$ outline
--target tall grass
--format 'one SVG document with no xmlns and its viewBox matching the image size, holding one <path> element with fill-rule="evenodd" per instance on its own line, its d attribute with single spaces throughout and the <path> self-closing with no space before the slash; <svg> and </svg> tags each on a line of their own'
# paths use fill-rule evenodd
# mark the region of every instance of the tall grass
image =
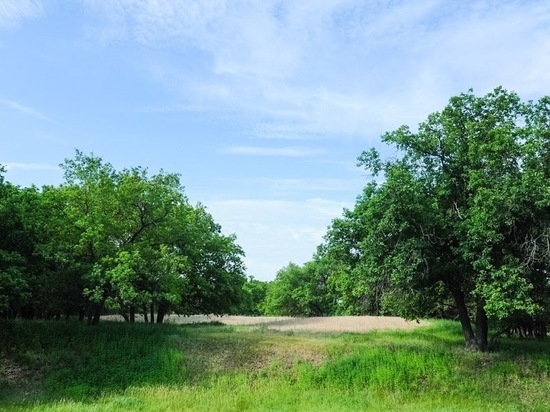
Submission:
<svg viewBox="0 0 550 412">
<path fill-rule="evenodd" d="M 169 384 L 181 381 L 186 372 L 183 361 L 184 354 L 170 343 L 170 326 L 139 324 L 125 325 L 113 323 L 106 323 L 97 327 L 91 327 L 75 322 L 18 321 L 2 323 L 2 356 L 21 366 L 21 374 L 26 375 L 22 382 L 17 383 L 29 386 L 23 389 L 30 395 L 57 398 L 62 397 L 80 399 L 98 396 L 106 392 L 120 390 L 132 386 Z M 5 381 L 3 385 L 3 394 L 9 392 Z M 186 331 L 178 330 L 180 335 Z"/>
<path fill-rule="evenodd" d="M 181 411 L 359 411 L 363 410 L 520 411 L 549 411 L 550 405 L 550 343 L 512 339 L 501 341 L 497 352 L 477 353 L 464 349 L 459 326 L 452 322 L 433 322 L 433 326 L 409 331 L 389 331 L 360 334 L 282 333 L 254 327 L 107 324 L 91 327 L 69 322 L 11 322 L 2 325 L 2 358 L 20 365 L 27 377 L 15 382 L 3 381 L 0 396 L 0 409 L 39 411 L 72 411 L 79 410 L 102 411 L 138 410 Z"/>
</svg>

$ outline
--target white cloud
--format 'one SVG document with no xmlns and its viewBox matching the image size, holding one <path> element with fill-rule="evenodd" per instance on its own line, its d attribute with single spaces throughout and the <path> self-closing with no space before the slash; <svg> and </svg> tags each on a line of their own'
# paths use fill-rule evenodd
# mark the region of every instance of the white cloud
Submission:
<svg viewBox="0 0 550 412">
<path fill-rule="evenodd" d="M 43 6 L 41 1 L 37 0 L 2 0 L 0 3 L 0 28 L 7 27 L 16 27 L 22 20 L 36 18 L 42 15 L 43 11 Z"/>
<path fill-rule="evenodd" d="M 23 163 L 11 162 L 1 163 L 0 164 L 4 165 L 8 171 L 19 170 L 30 170 L 34 171 L 45 170 L 59 170 L 58 166 L 44 164 L 38 163 Z"/>
<path fill-rule="evenodd" d="M 90 35 L 97 36 L 106 41 L 115 40 L 136 40 L 147 45 L 154 45 L 171 43 L 175 41 L 179 43 L 183 40 L 195 43 L 202 43 L 202 39 L 207 33 L 209 24 L 217 18 L 223 17 L 226 6 L 224 0 L 203 0 L 199 1 L 177 0 L 111 0 L 107 2 L 102 0 L 81 0 L 87 7 L 104 18 L 103 25 L 90 30 Z"/>
<path fill-rule="evenodd" d="M 50 119 L 42 113 L 37 110 L 32 108 L 10 100 L 0 99 L 0 103 L 16 111 L 21 113 L 41 120 L 50 121 Z"/>
<path fill-rule="evenodd" d="M 550 83 L 550 3 L 541 1 L 468 1 L 451 3 L 441 0 L 420 2 L 388 1 L 365 2 L 360 0 L 308 1 L 295 2 L 270 0 L 237 2 L 218 0 L 189 1 L 177 0 L 123 0 L 104 2 L 95 0 L 85 2 L 105 17 L 102 29 L 106 37 L 110 34 L 161 49 L 175 47 L 204 55 L 201 70 L 187 68 L 180 63 L 165 63 L 162 80 L 171 89 L 180 84 L 182 96 L 188 105 L 242 111 L 250 114 L 248 130 L 260 137 L 291 139 L 349 135 L 378 140 L 380 133 L 403 124 L 415 124 L 425 118 L 427 114 L 442 107 L 450 96 L 474 87 L 479 94 L 500 85 L 529 95 L 540 93 L 541 84 Z"/>
<path fill-rule="evenodd" d="M 507 3 L 497 2 L 480 2 L 467 8 L 451 9 L 453 15 L 439 24 L 432 32 L 422 38 L 422 42 L 414 45 L 415 53 L 427 55 L 428 59 L 419 66 L 419 77 L 429 86 L 428 90 L 436 90 L 434 80 L 444 85 L 443 90 L 449 96 L 473 87 L 477 93 L 485 93 L 500 85 L 518 92 L 528 98 L 536 98 L 547 92 L 541 85 L 550 81 L 550 8 L 548 3 L 535 1 L 531 2 L 512 1 Z"/>
<path fill-rule="evenodd" d="M 265 156 L 286 157 L 305 157 L 318 155 L 324 153 L 324 151 L 319 149 L 296 147 L 290 147 L 276 148 L 266 147 L 244 146 L 236 146 L 234 147 L 229 147 L 224 150 L 225 153 L 235 155 Z"/>
<path fill-rule="evenodd" d="M 277 271 L 292 261 L 300 265 L 311 258 L 316 248 L 322 241 L 323 236 L 332 219 L 341 216 L 343 208 L 351 206 L 342 202 L 338 202 L 322 199 L 310 199 L 303 202 L 247 199 L 205 201 L 206 206 L 217 222 L 221 224 L 224 233 L 235 233 L 237 237 L 237 243 L 243 247 L 247 254 L 245 261 L 248 274 L 260 279 L 267 280 L 273 279 Z"/>
</svg>

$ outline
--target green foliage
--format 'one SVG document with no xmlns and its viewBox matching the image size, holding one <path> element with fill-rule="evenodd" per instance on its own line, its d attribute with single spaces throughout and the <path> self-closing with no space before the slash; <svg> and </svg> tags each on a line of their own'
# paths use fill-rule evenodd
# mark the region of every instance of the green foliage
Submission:
<svg viewBox="0 0 550 412">
<path fill-rule="evenodd" d="M 471 91 L 451 99 L 443 111 L 431 115 L 413 132 L 407 125 L 383 135 L 383 141 L 393 146 L 402 154 L 400 158 L 383 161 L 374 149 L 364 152 L 358 162 L 374 175 L 384 173 L 383 183 L 369 183 L 352 210 L 333 222 L 322 250 L 334 269 L 328 283 L 334 286 L 341 313 L 392 313 L 410 318 L 435 315 L 439 312 L 460 318 L 467 345 L 485 350 L 488 343 L 488 321 L 496 325 L 521 316 L 548 323 L 549 263 L 548 237 L 550 224 L 550 162 L 550 98 L 545 97 L 537 102 L 521 102 L 516 94 L 498 88 L 484 97 L 476 97 Z M 455 310 L 443 309 L 452 301 Z M 476 330 L 472 327 L 471 318 L 475 318 Z M 539 337 L 547 335 L 542 327 Z"/>
<path fill-rule="evenodd" d="M 215 223 L 212 217 L 201 204 L 192 210 L 187 218 L 174 223 L 180 231 L 176 243 L 177 247 L 188 259 L 189 269 L 185 276 L 187 292 L 180 304 L 181 312 L 185 314 L 214 314 L 219 315 L 237 312 L 241 301 L 243 292 L 243 286 L 246 280 L 244 273 L 245 268 L 242 259 L 244 252 L 237 243 L 234 235 L 225 236 L 221 232 L 221 227 Z"/>
<path fill-rule="evenodd" d="M 320 260 L 308 263 L 302 267 L 292 263 L 278 272 L 275 280 L 268 285 L 264 308 L 265 314 L 270 315 L 293 316 L 323 316 L 332 313 L 333 302 L 326 283 L 328 272 Z"/>
<path fill-rule="evenodd" d="M 239 304 L 245 279 L 242 259 L 243 253 L 234 236 L 225 236 L 202 205 L 191 206 L 186 199 L 178 175 L 161 172 L 151 177 L 146 169 L 138 167 L 118 171 L 98 157 L 77 151 L 74 159 L 68 159 L 61 165 L 65 174 L 65 183 L 57 188 L 52 187 L 20 189 L 2 180 L 0 186 L 0 228 L 6 235 L 0 243 L 0 316 L 38 318 L 66 315 L 88 316 L 88 322 L 95 323 L 106 309 L 120 313 L 132 322 L 137 314 L 146 314 L 151 322 L 161 322 L 169 311 L 185 314 L 201 312 L 221 314 L 233 312 Z"/>
<path fill-rule="evenodd" d="M 28 299 L 27 286 L 24 275 L 24 259 L 16 252 L 11 252 L 0 249 L 0 311 L 6 312 L 15 306 L 19 306 Z"/>
<path fill-rule="evenodd" d="M 38 263 L 34 256 L 34 247 L 35 235 L 29 226 L 23 211 L 31 207 L 35 202 L 37 194 L 35 188 L 23 189 L 6 182 L 1 178 L 0 183 L 0 233 L 3 233 L 0 237 L 0 314 L 7 316 L 12 316 L 29 302 L 37 270 Z"/>
<path fill-rule="evenodd" d="M 264 314 L 265 299 L 267 294 L 268 282 L 262 281 L 255 279 L 251 276 L 243 286 L 243 294 L 240 306 L 237 313 L 241 315 L 258 316 Z"/>
</svg>

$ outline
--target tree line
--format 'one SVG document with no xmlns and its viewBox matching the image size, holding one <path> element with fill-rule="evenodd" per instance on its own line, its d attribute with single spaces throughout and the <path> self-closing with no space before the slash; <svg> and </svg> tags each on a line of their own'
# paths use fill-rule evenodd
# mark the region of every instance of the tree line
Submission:
<svg viewBox="0 0 550 412">
<path fill-rule="evenodd" d="M 300 266 L 292 263 L 279 271 L 274 282 L 264 282 L 244 277 L 243 252 L 232 236 L 225 236 L 202 205 L 190 206 L 177 175 L 162 172 L 152 176 L 141 166 L 118 171 L 97 157 L 79 152 L 63 163 L 64 181 L 59 187 L 21 188 L 0 179 L 0 317 L 44 318 L 76 315 L 95 324 L 106 310 L 123 315 L 130 322 L 139 314 L 147 321 L 162 322 L 166 313 L 194 313 L 308 316 L 351 315 L 396 315 L 408 318 L 437 317 L 459 319 L 468 348 L 487 350 L 490 334 L 517 333 L 525 337 L 546 337 L 550 318 L 550 97 L 524 102 L 515 93 L 499 88 L 479 98 L 471 91 L 451 98 L 444 110 L 432 114 L 414 130 L 405 125 L 382 136 L 382 141 L 394 149 L 396 156 L 384 159 L 376 149 L 364 151 L 357 161 L 372 177 L 358 197 L 355 206 L 333 221 L 312 260 Z"/>
<path fill-rule="evenodd" d="M 382 136 L 382 141 L 395 149 L 396 157 L 385 159 L 374 149 L 363 152 L 357 162 L 376 179 L 367 183 L 352 209 L 333 221 L 312 260 L 302 266 L 291 264 L 281 270 L 268 289 L 264 307 L 267 313 L 303 316 L 345 314 L 400 315 L 408 318 L 429 317 L 455 318 L 460 321 L 467 346 L 481 350 L 488 349 L 490 325 L 494 334 L 516 332 L 524 336 L 545 337 L 550 320 L 550 97 L 524 102 L 514 93 L 499 88 L 479 98 L 471 91 L 452 98 L 443 110 L 432 114 L 415 129 L 403 126 Z"/>
<path fill-rule="evenodd" d="M 150 322 L 162 322 L 167 313 L 191 314 L 200 313 L 224 314 L 238 311 L 243 299 L 243 287 L 247 282 L 243 260 L 244 252 L 237 244 L 234 236 L 222 235 L 220 227 L 202 205 L 192 206 L 185 196 L 178 175 L 162 172 L 151 176 L 145 168 L 136 167 L 118 171 L 98 157 L 77 151 L 74 159 L 67 159 L 61 166 L 64 172 L 64 182 L 58 186 L 32 187 L 22 188 L 6 181 L 0 171 L 0 304 L 0 318 L 44 318 L 78 316 L 92 324 L 98 323 L 101 315 L 107 312 L 121 314 L 127 321 L 134 321 L 138 315 Z"/>
</svg>

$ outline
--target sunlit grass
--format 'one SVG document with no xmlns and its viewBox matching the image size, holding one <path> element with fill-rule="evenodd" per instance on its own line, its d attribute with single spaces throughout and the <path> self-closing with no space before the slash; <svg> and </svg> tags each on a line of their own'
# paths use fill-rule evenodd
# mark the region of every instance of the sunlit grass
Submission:
<svg viewBox="0 0 550 412">
<path fill-rule="evenodd" d="M 257 327 L 107 324 L 91 327 L 70 322 L 15 322 L 3 324 L 2 357 L 21 366 L 21 379 L 0 384 L 0 409 L 36 411 L 118 411 L 122 410 L 191 411 L 359 411 L 364 410 L 437 411 L 550 411 L 550 347 L 548 343 L 513 339 L 500 341 L 496 352 L 476 353 L 464 349 L 459 326 L 452 322 L 433 322 L 432 326 L 406 331 L 376 331 L 360 334 L 300 333 L 276 332 Z"/>
</svg>

